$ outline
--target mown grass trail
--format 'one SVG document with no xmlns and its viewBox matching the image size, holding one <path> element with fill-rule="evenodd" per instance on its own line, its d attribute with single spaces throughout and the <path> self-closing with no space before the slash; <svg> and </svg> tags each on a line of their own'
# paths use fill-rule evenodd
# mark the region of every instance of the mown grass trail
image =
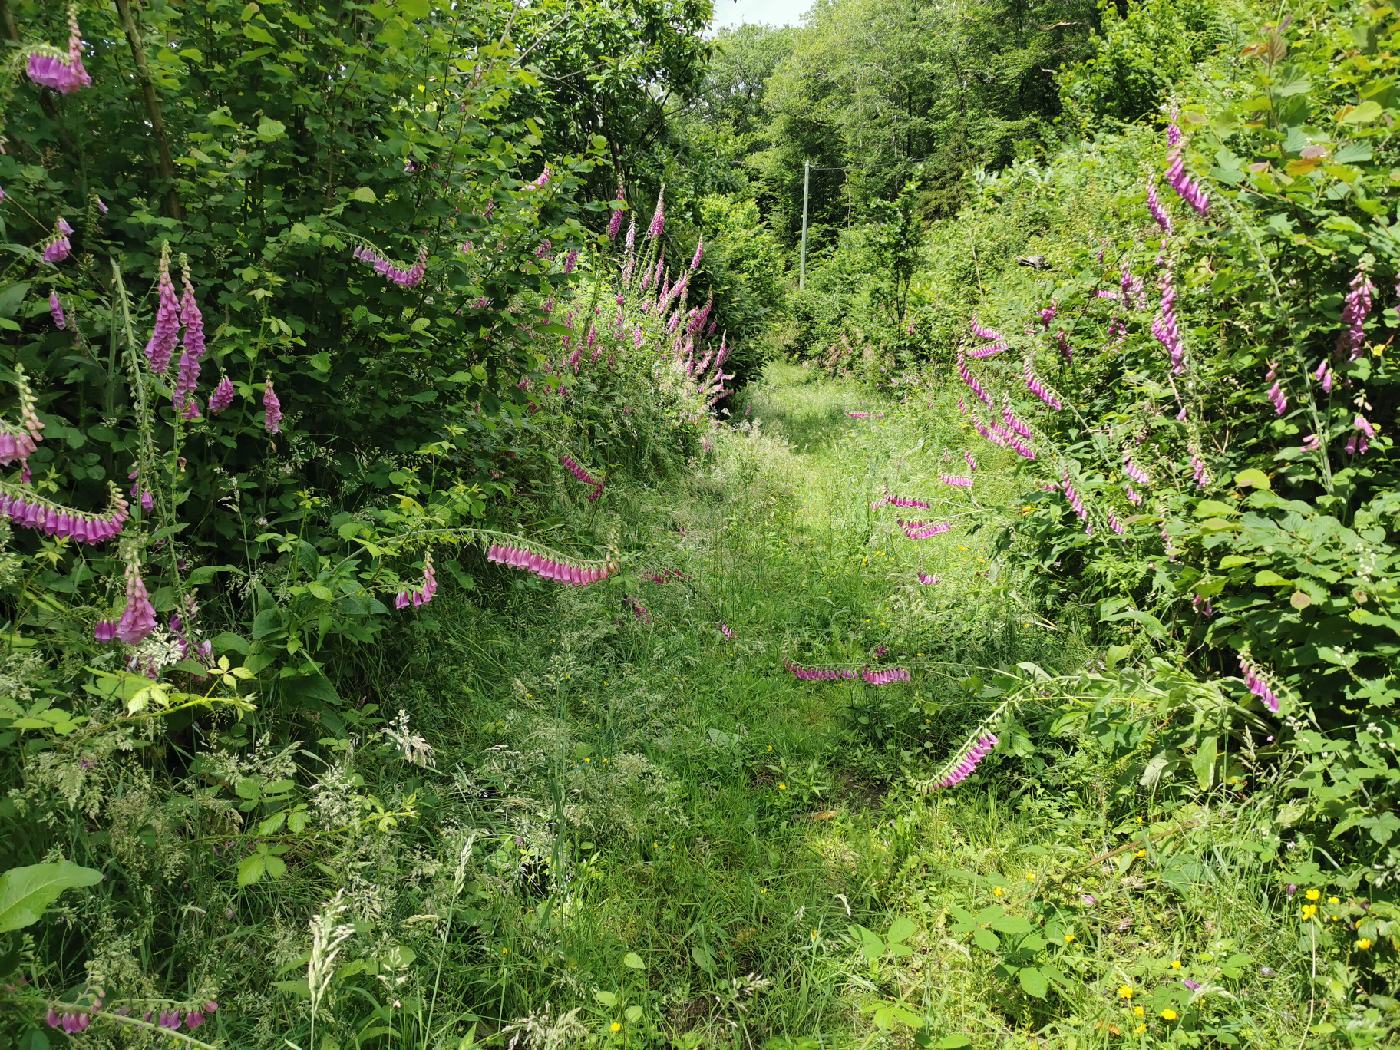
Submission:
<svg viewBox="0 0 1400 1050">
<path fill-rule="evenodd" d="M 532 1046 L 836 1047 L 926 1045 L 1117 1045 L 1118 1035 L 1154 1039 L 1113 990 L 1177 975 L 1171 964 L 1197 949 L 1218 960 L 1255 930 L 1260 902 L 1242 903 L 1227 881 L 1240 873 L 1220 856 L 1173 875 L 1191 893 L 1154 899 L 1144 823 L 1114 824 L 1107 797 L 1022 797 L 1010 808 L 997 784 L 1005 753 L 1033 754 L 1012 731 L 981 777 L 948 794 L 917 789 L 997 701 L 978 696 L 990 668 L 1031 660 L 1048 667 L 1082 661 L 1072 635 L 1024 609 L 1016 569 L 997 560 L 985 511 L 1016 492 L 1009 461 L 985 455 L 972 492 L 939 484 L 939 473 L 966 473 L 961 433 L 928 405 L 875 403 L 855 387 L 780 365 L 749 393 L 742 421 L 683 485 L 617 493 L 632 529 L 619 543 L 651 554 L 623 597 L 615 586 L 562 592 L 520 579 L 505 610 L 487 614 L 465 604 L 438 613 L 405 663 L 405 692 L 429 740 L 454 742 L 438 765 L 451 770 L 457 823 L 443 830 L 438 849 L 470 842 L 461 923 L 444 955 L 439 1002 L 495 1004 L 477 1015 L 491 1046 L 527 1031 Z M 799 682 L 782 667 L 787 658 L 802 664 L 906 666 L 913 681 L 886 686 Z M 909 541 L 896 523 L 903 515 L 954 522 L 951 532 Z M 979 950 L 962 908 L 1003 929 L 997 952 Z M 932 502 L 928 511 L 870 506 L 885 489 Z M 1042 996 L 1016 976 L 1026 965 L 1045 966 L 1055 984 Z M 1023 955 L 1022 915 L 1031 916 L 1040 947 Z M 1258 1029 L 1290 1028 L 1287 1017 L 1261 1016 Z M 1047 1023 L 1067 1041 L 1031 1037 Z"/>
</svg>

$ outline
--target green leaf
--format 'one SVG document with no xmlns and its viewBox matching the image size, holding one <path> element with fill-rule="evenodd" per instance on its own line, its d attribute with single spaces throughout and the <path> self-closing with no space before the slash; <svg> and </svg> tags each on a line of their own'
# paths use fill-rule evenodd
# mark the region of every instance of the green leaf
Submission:
<svg viewBox="0 0 1400 1050">
<path fill-rule="evenodd" d="M 972 1041 L 966 1036 L 953 1034 L 942 1037 L 934 1046 L 939 1050 L 969 1050 L 973 1045 Z"/>
<path fill-rule="evenodd" d="M 430 11 L 430 0 L 401 0 L 399 5 L 405 17 L 412 19 L 418 19 L 427 17 Z"/>
<path fill-rule="evenodd" d="M 984 928 L 980 928 L 973 933 L 973 940 L 976 945 L 986 951 L 991 952 L 996 952 L 999 948 L 1000 942 L 995 933 L 988 929 Z"/>
<path fill-rule="evenodd" d="M 350 199 L 365 203 L 377 203 L 377 196 L 374 190 L 369 187 L 362 186 L 357 188 L 350 193 Z"/>
<path fill-rule="evenodd" d="M 1268 477 L 1261 471 L 1255 468 L 1249 468 L 1238 473 L 1235 477 L 1235 482 L 1238 487 L 1245 488 L 1271 489 L 1271 483 Z"/>
<path fill-rule="evenodd" d="M 1294 581 L 1285 578 L 1272 570 L 1265 569 L 1256 573 L 1254 579 L 1254 585 L 1264 587 L 1294 587 Z"/>
<path fill-rule="evenodd" d="M 886 941 L 892 944 L 898 943 L 908 939 L 917 929 L 915 923 L 906 917 L 901 916 L 893 920 L 886 935 Z"/>
<path fill-rule="evenodd" d="M 1022 989 L 1026 994 L 1038 999 L 1042 999 L 1047 995 L 1049 984 L 1047 978 L 1037 967 L 1022 967 L 1017 974 L 1018 980 Z"/>
<path fill-rule="evenodd" d="M 623 958 L 623 965 L 629 969 L 638 970 L 643 970 L 645 966 L 644 962 L 640 956 L 634 952 L 628 952 Z"/>
<path fill-rule="evenodd" d="M 1007 913 L 1003 913 L 992 920 L 991 925 L 998 932 L 1013 936 L 1023 936 L 1030 933 L 1034 928 L 1030 921 L 1022 916 Z"/>
<path fill-rule="evenodd" d="M 1236 510 L 1227 504 L 1216 500 L 1208 499 L 1203 499 L 1195 506 L 1194 516 L 1198 518 L 1204 518 L 1226 516 L 1235 514 Z"/>
<path fill-rule="evenodd" d="M 1374 100 L 1367 100 L 1347 110 L 1341 117 L 1339 122 L 1348 125 L 1353 125 L 1371 122 L 1381 116 L 1383 112 L 1382 106 Z"/>
<path fill-rule="evenodd" d="M 259 881 L 266 872 L 266 855 L 261 853 L 254 853 L 240 862 L 237 868 L 237 883 L 239 887 L 245 887 Z"/>
<path fill-rule="evenodd" d="M 0 933 L 25 928 L 39 920 L 45 909 L 67 889 L 93 886 L 103 878 L 102 872 L 65 861 L 53 863 L 45 863 L 10 869 L 0 876 Z"/>
<path fill-rule="evenodd" d="M 280 121 L 265 117 L 260 120 L 257 130 L 257 137 L 263 141 L 270 142 L 282 137 L 286 131 L 286 125 Z"/>
</svg>

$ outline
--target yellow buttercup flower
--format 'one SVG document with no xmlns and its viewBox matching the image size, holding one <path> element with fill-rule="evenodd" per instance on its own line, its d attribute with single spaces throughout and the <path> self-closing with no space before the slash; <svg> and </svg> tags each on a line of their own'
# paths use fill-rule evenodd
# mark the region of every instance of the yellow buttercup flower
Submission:
<svg viewBox="0 0 1400 1050">
<path fill-rule="evenodd" d="M 1066 933 L 1064 936 L 1064 944 L 1071 944 L 1075 942 L 1077 938 L 1075 934 L 1071 933 Z"/>
<path fill-rule="evenodd" d="M 1133 997 L 1134 993 L 1133 989 L 1126 984 L 1119 987 L 1117 993 L 1119 998 L 1129 1000 Z"/>
<path fill-rule="evenodd" d="M 783 782 L 778 782 L 777 789 L 781 792 L 787 790 L 787 785 Z"/>
<path fill-rule="evenodd" d="M 1355 947 L 1359 950 L 1368 950 L 1372 947 L 1373 941 L 1369 938 L 1363 937 L 1356 940 Z"/>
<path fill-rule="evenodd" d="M 1161 1011 L 1161 1017 L 1165 1020 L 1169 1022 L 1177 1020 L 1178 1016 L 1177 1012 L 1169 1007 Z"/>
<path fill-rule="evenodd" d="M 1181 969 L 1182 965 L 1181 960 L 1173 960 L 1170 965 L 1173 970 L 1177 970 Z"/>
<path fill-rule="evenodd" d="M 1146 1032 L 1147 1028 L 1146 1023 L 1142 1023 L 1135 1027 L 1134 1032 L 1136 1034 L 1141 1034 Z"/>
<path fill-rule="evenodd" d="M 1134 855 L 1136 858 L 1141 859 L 1145 858 L 1147 855 L 1146 849 L 1138 849 Z"/>
<path fill-rule="evenodd" d="M 1312 888 L 1307 890 L 1305 893 L 1305 898 L 1311 902 L 1315 902 L 1319 900 L 1321 896 L 1319 889 Z"/>
<path fill-rule="evenodd" d="M 1305 920 L 1313 919 L 1316 915 L 1318 910 L 1317 906 L 1313 904 L 1308 904 L 1301 907 L 1301 917 Z"/>
<path fill-rule="evenodd" d="M 1340 899 L 1336 896 L 1329 896 L 1328 901 L 1329 905 L 1336 905 L 1340 904 Z"/>
<path fill-rule="evenodd" d="M 992 891 L 994 896 L 999 898 L 1003 896 L 1005 892 L 1004 888 L 1000 886 L 996 886 Z"/>
<path fill-rule="evenodd" d="M 1026 881 L 1030 882 L 1034 882 L 1036 879 L 1036 873 L 1028 871 L 1025 875 Z"/>
<path fill-rule="evenodd" d="M 1145 1008 L 1141 1006 L 1135 1006 L 1132 1011 L 1134 1015 L 1139 1018 L 1143 1018 L 1145 1015 Z"/>
<path fill-rule="evenodd" d="M 615 1021 L 610 1024 L 610 1031 L 613 1033 L 617 1033 L 621 1031 L 622 1026 L 620 1022 Z"/>
</svg>

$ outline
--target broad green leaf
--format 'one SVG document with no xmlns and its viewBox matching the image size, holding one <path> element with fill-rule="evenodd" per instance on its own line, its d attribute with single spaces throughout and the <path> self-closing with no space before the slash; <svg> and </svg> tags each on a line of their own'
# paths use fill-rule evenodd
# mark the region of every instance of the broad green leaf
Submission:
<svg viewBox="0 0 1400 1050">
<path fill-rule="evenodd" d="M 60 861 L 8 869 L 0 878 L 0 933 L 25 928 L 39 920 L 45 909 L 67 889 L 93 886 L 103 878 L 102 872 L 66 861 Z"/>
<path fill-rule="evenodd" d="M 1023 991 L 1034 998 L 1041 999 L 1047 995 L 1049 985 L 1047 978 L 1037 967 L 1022 967 L 1017 974 L 1018 980 Z"/>
<path fill-rule="evenodd" d="M 1382 115 L 1383 109 L 1379 103 L 1373 100 L 1367 100 L 1346 110 L 1340 118 L 1340 123 L 1350 125 L 1361 124 L 1371 122 Z"/>
<path fill-rule="evenodd" d="M 1249 468 L 1238 473 L 1235 477 L 1235 482 L 1238 487 L 1245 488 L 1271 489 L 1271 483 L 1268 477 L 1261 471 L 1255 468 Z"/>
<path fill-rule="evenodd" d="M 356 201 L 366 203 L 377 203 L 377 196 L 374 190 L 369 187 L 362 186 L 357 188 L 350 193 L 350 198 Z"/>
<path fill-rule="evenodd" d="M 623 965 L 630 969 L 637 970 L 641 970 L 645 968 L 644 960 L 635 952 L 627 952 L 623 958 Z"/>
</svg>

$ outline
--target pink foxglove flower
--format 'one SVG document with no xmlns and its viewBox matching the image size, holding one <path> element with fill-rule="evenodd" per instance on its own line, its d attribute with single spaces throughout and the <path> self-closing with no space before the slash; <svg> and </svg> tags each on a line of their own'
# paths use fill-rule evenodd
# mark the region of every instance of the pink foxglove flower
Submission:
<svg viewBox="0 0 1400 1050">
<path fill-rule="evenodd" d="M 1369 451 L 1370 443 L 1376 436 L 1376 431 L 1373 425 L 1360 414 L 1355 414 L 1353 424 L 1353 431 L 1346 446 L 1347 455 L 1365 454 Z"/>
<path fill-rule="evenodd" d="M 162 245 L 159 267 L 158 290 L 158 303 L 155 322 L 152 333 L 145 350 L 152 372 L 157 375 L 162 375 L 168 370 L 173 352 L 179 339 L 180 321 L 179 302 L 170 273 L 170 255 L 168 243 Z"/>
<path fill-rule="evenodd" d="M 83 66 L 81 37 L 77 20 L 76 5 L 69 8 L 70 39 L 66 57 L 47 52 L 30 52 L 27 63 L 27 73 L 31 81 L 40 86 L 49 88 L 63 94 L 70 94 L 91 84 L 91 78 Z"/>
<path fill-rule="evenodd" d="M 998 738 L 993 734 L 979 734 L 941 769 L 934 779 L 934 786 L 939 789 L 950 789 L 971 776 L 981 762 L 998 744 Z"/>
<path fill-rule="evenodd" d="M 1268 391 L 1268 395 L 1277 415 L 1283 415 L 1287 408 L 1287 400 L 1282 390 L 1277 374 L 1277 364 L 1270 361 L 1266 381 L 1272 383 Z"/>
<path fill-rule="evenodd" d="M 815 667 L 802 666 L 785 659 L 784 666 L 794 677 L 802 681 L 848 681 L 855 680 L 859 677 L 859 673 L 856 669 L 827 667 Z"/>
<path fill-rule="evenodd" d="M 1203 489 L 1209 484 L 1210 476 L 1205 462 L 1199 454 L 1193 454 L 1190 460 L 1194 479 L 1198 487 Z"/>
<path fill-rule="evenodd" d="M 981 360 L 996 356 L 1006 351 L 1009 347 L 1003 342 L 989 343 L 968 351 L 968 357 Z"/>
<path fill-rule="evenodd" d="M 1365 334 L 1364 325 L 1371 309 L 1375 289 L 1364 269 L 1359 269 L 1354 277 L 1344 301 L 1341 317 L 1345 329 L 1338 339 L 1338 348 L 1347 351 L 1350 360 L 1357 360 L 1365 349 Z"/>
<path fill-rule="evenodd" d="M 1057 347 L 1061 357 L 1065 364 L 1072 364 L 1073 356 L 1067 334 L 1064 329 L 1057 330 Z"/>
<path fill-rule="evenodd" d="M 664 186 L 659 192 L 653 216 L 651 220 L 647 235 L 651 239 L 659 238 L 663 233 L 665 224 L 664 205 Z"/>
<path fill-rule="evenodd" d="M 1084 522 L 1088 522 L 1088 515 L 1082 499 L 1072 484 L 1066 471 L 1062 476 L 1060 487 L 1075 514 Z"/>
<path fill-rule="evenodd" d="M 56 328 L 60 330 L 65 330 L 67 325 L 65 312 L 60 299 L 55 291 L 51 289 L 49 300 L 49 307 L 52 320 Z"/>
<path fill-rule="evenodd" d="M 1334 380 L 1334 375 L 1330 367 L 1329 361 L 1324 357 L 1313 374 L 1313 378 L 1320 384 L 1324 393 L 1330 393 L 1332 389 Z"/>
<path fill-rule="evenodd" d="M 894 667 L 881 670 L 871 670 L 865 667 L 861 672 L 861 678 L 868 684 L 874 686 L 882 686 L 894 683 L 910 681 L 910 673 L 907 669 L 900 667 Z"/>
<path fill-rule="evenodd" d="M 69 237 L 72 232 L 72 228 L 61 216 L 56 223 L 54 232 L 44 244 L 42 257 L 45 262 L 54 265 L 67 259 L 71 254 L 71 244 Z"/>
<path fill-rule="evenodd" d="M 535 189 L 540 189 L 549 184 L 552 179 L 552 172 L 548 164 L 545 164 L 536 179 L 530 184 L 530 188 Z"/>
<path fill-rule="evenodd" d="M 395 264 L 377 251 L 363 245 L 356 247 L 353 253 L 354 258 L 371 265 L 380 276 L 401 287 L 412 288 L 420 284 L 425 276 L 428 251 L 426 246 L 420 247 L 415 263 L 407 268 Z"/>
<path fill-rule="evenodd" d="M 615 562 L 592 566 L 571 564 L 541 555 L 524 548 L 510 544 L 492 544 L 487 553 L 487 560 L 532 573 L 546 579 L 572 586 L 584 586 L 606 579 L 618 570 Z"/>
<path fill-rule="evenodd" d="M 1271 712 L 1278 713 L 1280 704 L 1277 694 L 1259 669 L 1242 653 L 1239 657 L 1239 666 L 1247 687 L 1251 693 L 1260 699 Z"/>
<path fill-rule="evenodd" d="M 960 353 L 956 360 L 958 373 L 960 377 L 972 393 L 987 405 L 992 406 L 992 399 L 968 368 L 964 358 Z"/>
<path fill-rule="evenodd" d="M 702 236 L 697 242 L 696 248 L 690 263 L 689 271 L 693 272 L 697 270 L 703 257 L 704 247 Z"/>
<path fill-rule="evenodd" d="M 970 472 L 976 472 L 977 468 L 977 463 L 971 452 L 965 451 L 963 454 L 965 461 Z"/>
<path fill-rule="evenodd" d="M 952 526 L 950 522 L 905 521 L 901 519 L 896 522 L 909 540 L 922 540 L 931 538 L 949 531 Z"/>
<path fill-rule="evenodd" d="M 1147 205 L 1153 219 L 1165 234 L 1170 234 L 1172 230 L 1172 221 L 1169 214 L 1162 204 L 1158 195 L 1155 180 L 1149 180 L 1147 187 Z"/>
<path fill-rule="evenodd" d="M 1145 486 L 1150 484 L 1150 479 L 1147 473 L 1138 465 L 1133 460 L 1130 452 L 1125 452 L 1123 457 L 1124 469 L 1124 473 L 1131 479 L 1141 485 Z"/>
<path fill-rule="evenodd" d="M 889 505 L 907 509 L 929 509 L 930 503 L 910 497 L 898 496 L 892 495 L 887 489 L 884 498 L 884 502 Z"/>
<path fill-rule="evenodd" d="M 945 474 L 940 474 L 940 481 L 944 484 L 953 487 L 972 489 L 975 480 L 969 476 L 961 476 Z"/>
<path fill-rule="evenodd" d="M 1060 410 L 1063 406 L 1059 398 L 1050 391 L 1041 380 L 1036 377 L 1032 371 L 1028 363 L 1024 371 L 1025 382 L 1028 390 L 1048 406 L 1055 410 Z"/>
<path fill-rule="evenodd" d="M 1209 199 L 1207 194 L 1185 169 L 1184 148 L 1179 127 L 1173 121 L 1168 130 L 1168 138 L 1170 147 L 1168 155 L 1169 166 L 1165 175 L 1166 182 L 1176 191 L 1178 195 L 1200 215 L 1204 217 L 1209 212 Z"/>
<path fill-rule="evenodd" d="M 1032 433 L 1027 425 L 1012 413 L 1010 401 L 1005 400 L 1002 410 L 1002 415 L 1004 430 L 1009 433 L 1014 433 L 1027 440 L 1032 439 Z"/>
<path fill-rule="evenodd" d="M 1004 337 L 999 331 L 984 327 L 975 317 L 970 320 L 970 328 L 973 335 L 979 339 L 992 342 L 1004 342 Z"/>
<path fill-rule="evenodd" d="M 1116 516 L 1110 511 L 1106 516 L 1110 529 L 1116 534 L 1121 535 L 1125 532 L 1125 528 Z"/>
<path fill-rule="evenodd" d="M 619 185 L 617 193 L 616 200 L 622 207 L 614 208 L 610 214 L 607 230 L 607 236 L 610 242 L 615 240 L 621 228 L 625 210 L 625 191 L 623 186 Z"/>
<path fill-rule="evenodd" d="M 281 430 L 282 410 L 280 401 L 274 389 L 272 380 L 269 375 L 266 380 L 263 398 L 265 431 L 270 435 L 277 435 Z"/>
<path fill-rule="evenodd" d="M 1130 503 L 1136 506 L 1141 506 L 1143 502 L 1143 497 L 1134 488 L 1131 484 L 1125 485 L 1125 494 Z"/>
<path fill-rule="evenodd" d="M 173 390 L 174 409 L 187 419 L 199 418 L 200 413 L 198 402 L 193 396 L 197 387 L 206 346 L 202 314 L 197 305 L 187 263 L 184 267 L 183 280 L 184 286 L 179 319 L 184 330 L 183 337 L 184 347 L 179 360 L 176 380 Z"/>
<path fill-rule="evenodd" d="M 208 401 L 208 408 L 210 415 L 220 414 L 230 406 L 234 400 L 235 392 L 232 382 L 228 376 L 224 374 L 215 388 Z"/>
<path fill-rule="evenodd" d="M 119 641 L 135 647 L 157 628 L 156 615 L 137 564 L 133 559 L 128 565 L 126 573 L 126 605 L 117 625 L 115 634 Z"/>
<path fill-rule="evenodd" d="M 927 574 L 921 571 L 917 575 L 918 582 L 922 585 L 929 586 L 938 584 L 940 580 L 940 576 L 935 574 Z"/>
<path fill-rule="evenodd" d="M 1319 451 L 1321 447 L 1321 443 L 1318 435 L 1314 433 L 1306 436 L 1301 446 L 1304 451 L 1314 452 Z"/>
<path fill-rule="evenodd" d="M 94 628 L 94 639 L 99 642 L 107 643 L 116 640 L 117 624 L 115 620 L 103 620 L 97 622 Z"/>
<path fill-rule="evenodd" d="M 438 586 L 431 554 L 425 554 L 422 581 L 419 587 L 402 591 L 397 594 L 394 602 L 396 609 L 402 609 L 410 607 L 418 608 L 431 602 L 437 591 Z"/>
<path fill-rule="evenodd" d="M 1172 280 L 1172 273 L 1168 270 L 1163 273 L 1160 284 L 1162 297 L 1158 313 L 1152 325 L 1152 334 L 1168 352 L 1173 375 L 1182 375 L 1185 371 L 1185 350 L 1175 311 L 1176 292 Z"/>
</svg>

